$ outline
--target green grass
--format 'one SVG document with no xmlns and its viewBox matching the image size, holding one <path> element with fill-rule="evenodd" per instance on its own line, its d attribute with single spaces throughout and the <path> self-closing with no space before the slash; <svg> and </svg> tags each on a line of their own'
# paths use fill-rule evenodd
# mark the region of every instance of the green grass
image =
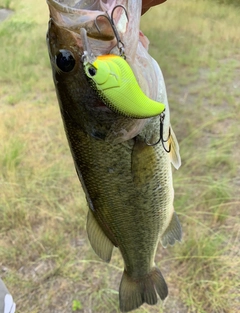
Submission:
<svg viewBox="0 0 240 313">
<path fill-rule="evenodd" d="M 0 8 L 9 9 L 11 9 L 11 0 L 1 0 L 0 3 Z"/>
<path fill-rule="evenodd" d="M 92 250 L 86 235 L 85 224 L 87 208 L 84 195 L 76 175 L 64 132 L 53 85 L 45 40 L 48 18 L 48 10 L 45 1 L 0 1 L 0 7 L 7 6 L 16 12 L 0 25 L 1 49 L 0 90 L 0 274 L 13 294 L 19 313 L 86 312 L 111 313 L 118 312 L 118 288 L 122 273 L 122 261 L 118 250 L 114 250 L 112 262 L 108 265 L 99 260 Z M 151 53 L 161 66 L 166 82 L 171 110 L 171 121 L 181 147 L 182 167 L 174 172 L 175 206 L 183 226 L 184 238 L 182 244 L 166 249 L 159 246 L 155 262 L 160 266 L 169 286 L 169 298 L 165 304 L 152 307 L 145 305 L 135 312 L 142 313 L 186 313 L 235 313 L 239 311 L 240 270 L 239 247 L 239 209 L 240 201 L 239 188 L 240 162 L 239 125 L 240 79 L 240 40 L 239 7 L 214 1 L 168 0 L 165 4 L 150 10 L 142 19 L 142 29 L 148 36 L 151 42 Z"/>
</svg>

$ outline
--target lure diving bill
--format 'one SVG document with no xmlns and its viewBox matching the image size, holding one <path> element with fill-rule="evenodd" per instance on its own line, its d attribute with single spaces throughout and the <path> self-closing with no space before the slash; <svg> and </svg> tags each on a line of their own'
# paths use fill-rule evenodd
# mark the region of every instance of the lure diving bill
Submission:
<svg viewBox="0 0 240 313">
<path fill-rule="evenodd" d="M 106 106 L 114 112 L 131 118 L 147 118 L 159 115 L 163 112 L 165 108 L 164 104 L 153 100 L 146 96 L 141 89 L 131 68 L 124 58 L 117 55 L 109 54 L 111 55 L 102 55 L 97 57 L 93 62 L 85 61 L 84 64 L 84 69 L 86 74 L 92 82 L 100 97 Z"/>
</svg>

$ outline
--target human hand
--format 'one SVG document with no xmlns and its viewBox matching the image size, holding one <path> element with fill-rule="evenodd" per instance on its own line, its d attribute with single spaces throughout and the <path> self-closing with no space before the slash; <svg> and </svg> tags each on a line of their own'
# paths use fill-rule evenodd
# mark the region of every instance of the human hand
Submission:
<svg viewBox="0 0 240 313">
<path fill-rule="evenodd" d="M 143 14 L 149 9 L 153 6 L 160 4 L 166 1 L 167 0 L 142 0 L 142 14 Z"/>
</svg>

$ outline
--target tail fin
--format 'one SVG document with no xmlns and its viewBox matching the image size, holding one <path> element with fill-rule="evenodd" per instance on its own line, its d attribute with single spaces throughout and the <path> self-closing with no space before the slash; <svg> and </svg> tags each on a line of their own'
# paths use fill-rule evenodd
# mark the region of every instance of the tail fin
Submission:
<svg viewBox="0 0 240 313">
<path fill-rule="evenodd" d="M 153 305 L 157 303 L 158 298 L 157 293 L 163 301 L 168 295 L 168 288 L 166 283 L 160 271 L 157 267 L 153 267 L 150 273 L 146 276 L 138 279 L 134 279 L 129 276 L 126 271 L 124 271 L 121 282 L 120 287 L 119 294 L 120 310 L 123 312 L 128 312 L 132 310 L 136 309 L 141 306 L 145 302 L 150 305 Z"/>
</svg>

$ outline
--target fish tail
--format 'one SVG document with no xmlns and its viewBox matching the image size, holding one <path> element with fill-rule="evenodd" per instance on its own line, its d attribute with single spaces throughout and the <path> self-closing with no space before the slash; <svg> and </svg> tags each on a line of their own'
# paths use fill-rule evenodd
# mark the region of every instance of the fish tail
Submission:
<svg viewBox="0 0 240 313">
<path fill-rule="evenodd" d="M 168 293 L 168 288 L 166 283 L 158 267 L 153 267 L 149 274 L 142 278 L 138 278 L 138 279 L 130 277 L 126 271 L 124 271 L 121 282 L 120 287 L 119 294 L 120 310 L 123 312 L 128 312 L 138 308 L 140 306 L 145 302 L 150 305 L 155 305 L 158 300 L 158 295 L 163 301 L 167 297 Z"/>
</svg>

